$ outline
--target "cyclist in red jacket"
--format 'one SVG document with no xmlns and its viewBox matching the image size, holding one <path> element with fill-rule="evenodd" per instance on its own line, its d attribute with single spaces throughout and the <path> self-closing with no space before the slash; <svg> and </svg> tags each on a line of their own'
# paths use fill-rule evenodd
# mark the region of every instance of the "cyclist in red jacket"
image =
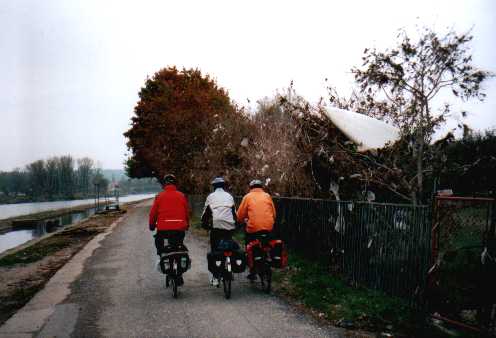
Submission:
<svg viewBox="0 0 496 338">
<path fill-rule="evenodd" d="M 189 227 L 189 207 L 188 202 L 184 194 L 177 190 L 176 185 L 176 176 L 169 174 L 164 177 L 164 190 L 157 195 L 155 199 L 149 215 L 149 227 L 150 231 L 157 230 L 155 237 L 155 245 L 157 249 L 157 254 L 160 255 L 164 250 L 164 240 L 167 239 L 170 246 L 183 246 L 183 241 L 185 236 L 185 232 Z"/>
</svg>

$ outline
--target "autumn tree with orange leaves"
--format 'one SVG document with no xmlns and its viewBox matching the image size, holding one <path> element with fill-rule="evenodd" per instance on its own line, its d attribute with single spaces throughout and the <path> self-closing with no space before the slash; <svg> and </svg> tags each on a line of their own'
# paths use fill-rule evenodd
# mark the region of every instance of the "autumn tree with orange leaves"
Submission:
<svg viewBox="0 0 496 338">
<path fill-rule="evenodd" d="M 195 192 L 196 176 L 201 175 L 201 155 L 207 147 L 207 143 L 216 127 L 216 121 L 229 119 L 240 114 L 232 103 L 226 91 L 218 86 L 214 80 L 208 76 L 203 76 L 198 69 L 184 69 L 180 71 L 174 67 L 159 70 L 152 78 L 146 80 L 144 87 L 139 92 L 139 100 L 134 110 L 135 114 L 132 118 L 131 128 L 123 134 L 128 138 L 127 145 L 132 155 L 127 159 L 126 168 L 128 175 L 133 178 L 154 177 L 161 181 L 164 175 L 168 173 L 174 173 L 181 183 L 181 188 L 187 192 Z"/>
</svg>

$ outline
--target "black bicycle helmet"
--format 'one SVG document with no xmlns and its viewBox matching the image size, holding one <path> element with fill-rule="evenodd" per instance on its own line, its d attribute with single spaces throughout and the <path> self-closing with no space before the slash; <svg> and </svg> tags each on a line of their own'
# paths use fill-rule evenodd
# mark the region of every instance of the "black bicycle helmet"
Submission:
<svg viewBox="0 0 496 338">
<path fill-rule="evenodd" d="M 172 174 L 166 174 L 163 179 L 164 186 L 165 185 L 172 184 L 176 184 L 177 180 L 175 176 Z"/>
</svg>

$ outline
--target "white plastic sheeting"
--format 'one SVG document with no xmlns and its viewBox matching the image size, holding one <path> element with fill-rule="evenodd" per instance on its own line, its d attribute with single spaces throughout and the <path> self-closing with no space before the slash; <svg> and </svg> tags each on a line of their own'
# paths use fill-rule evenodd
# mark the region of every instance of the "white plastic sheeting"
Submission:
<svg viewBox="0 0 496 338">
<path fill-rule="evenodd" d="M 337 108 L 331 107 L 326 109 L 327 115 L 335 126 L 339 129 L 353 142 L 357 145 L 360 152 L 382 148 L 388 143 L 393 143 L 399 139 L 400 135 L 399 129 L 391 125 L 377 119 L 361 114 Z"/>
</svg>

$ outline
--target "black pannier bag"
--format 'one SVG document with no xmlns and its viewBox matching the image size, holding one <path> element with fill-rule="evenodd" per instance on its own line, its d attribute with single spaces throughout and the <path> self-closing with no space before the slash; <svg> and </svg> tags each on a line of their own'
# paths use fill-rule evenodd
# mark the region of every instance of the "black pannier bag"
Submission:
<svg viewBox="0 0 496 338">
<path fill-rule="evenodd" d="M 213 252 L 208 252 L 207 254 L 208 270 L 215 276 L 217 276 L 221 271 L 222 273 L 223 265 L 223 261 L 224 257 L 223 256 L 223 252 L 215 251 Z"/>
<path fill-rule="evenodd" d="M 253 249 L 253 254 L 252 252 L 253 258 L 253 262 L 254 266 L 256 266 L 262 262 L 265 255 L 265 251 L 263 249 L 261 245 L 259 246 L 253 246 L 252 251 Z"/>
<path fill-rule="evenodd" d="M 245 271 L 246 267 L 246 256 L 244 251 L 238 250 L 239 251 L 234 251 L 232 256 L 231 257 L 231 263 L 232 271 L 235 273 L 241 273 Z"/>
<path fill-rule="evenodd" d="M 176 259 L 178 259 L 178 271 L 181 273 L 183 273 L 190 269 L 191 265 L 191 261 L 189 257 L 188 252 L 184 252 L 176 254 Z"/>
<path fill-rule="evenodd" d="M 215 251 L 207 253 L 208 270 L 213 274 L 217 276 L 222 273 L 226 258 L 223 251 Z M 239 251 L 233 251 L 230 257 L 231 264 L 231 268 L 233 273 L 241 273 L 245 271 L 246 267 L 246 257 L 243 251 L 237 250 Z"/>
<path fill-rule="evenodd" d="M 173 266 L 174 260 L 177 264 L 177 271 L 179 275 L 185 272 L 190 269 L 191 265 L 191 261 L 187 251 L 174 251 L 170 248 L 166 247 L 166 253 L 161 253 L 160 265 L 162 272 L 167 274 L 171 274 L 173 270 Z"/>
</svg>

